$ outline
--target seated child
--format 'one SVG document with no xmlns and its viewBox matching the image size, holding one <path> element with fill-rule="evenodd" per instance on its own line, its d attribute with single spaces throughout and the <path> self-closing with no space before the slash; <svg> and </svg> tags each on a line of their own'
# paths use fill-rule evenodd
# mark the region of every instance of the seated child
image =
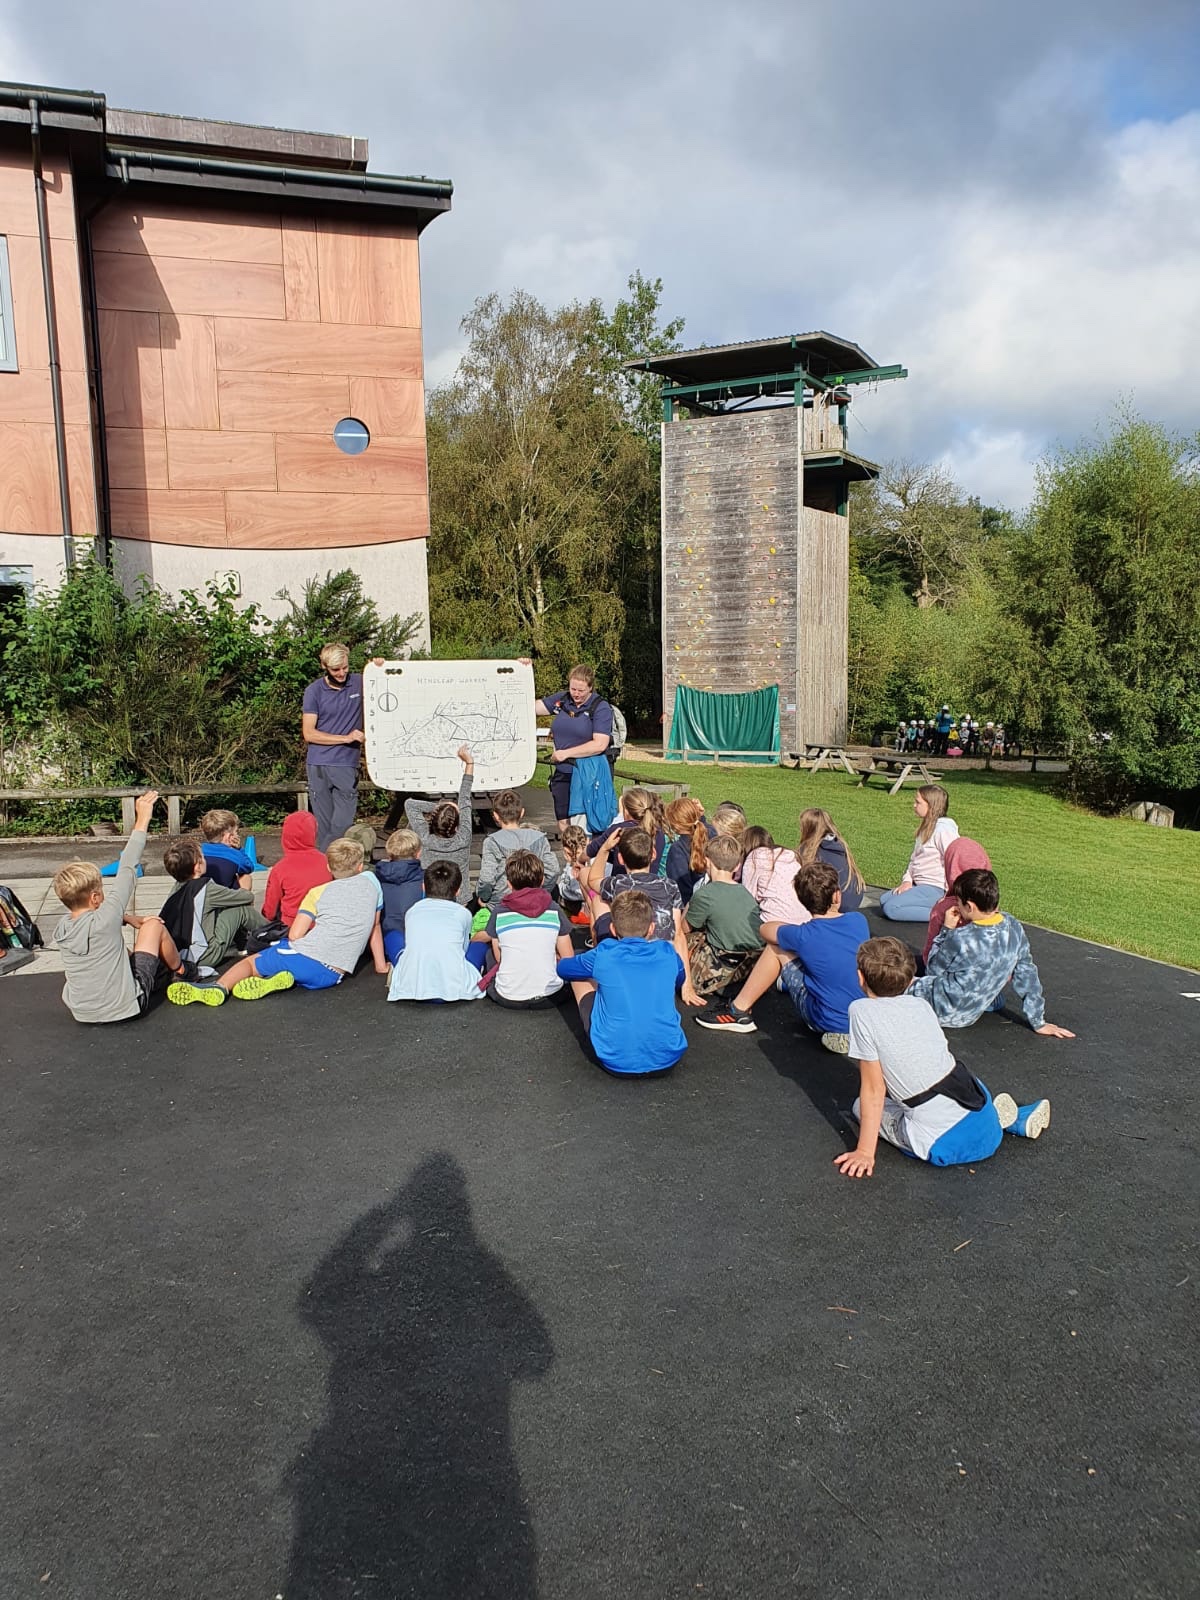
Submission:
<svg viewBox="0 0 1200 1600">
<path fill-rule="evenodd" d="M 808 913 L 796 897 L 794 885 L 795 876 L 801 864 L 795 852 L 788 848 L 776 846 L 772 836 L 764 829 L 748 828 L 743 838 L 743 857 L 740 880 L 756 901 L 762 920 L 782 922 L 789 925 L 800 925 L 808 920 Z"/>
<path fill-rule="evenodd" d="M 590 907 L 593 917 L 593 935 L 595 943 L 613 936 L 610 907 L 620 894 L 634 890 L 644 893 L 651 903 L 654 915 L 654 929 L 651 937 L 673 943 L 687 969 L 687 944 L 683 933 L 681 900 L 678 888 L 671 879 L 657 874 L 652 865 L 655 849 L 654 838 L 641 827 L 623 828 L 617 825 L 602 842 L 590 869 L 589 886 L 593 891 Z M 618 841 L 624 866 L 605 876 L 609 852 Z M 684 985 L 684 997 L 687 1004 L 697 1005 L 701 1003 L 689 980 Z"/>
<path fill-rule="evenodd" d="M 581 1020 L 600 1065 L 611 1074 L 649 1076 L 669 1071 L 683 1055 L 687 1044 L 673 996 L 686 980 L 686 969 L 676 949 L 654 936 L 654 908 L 646 894 L 633 889 L 616 896 L 611 910 L 614 937 L 558 963 L 558 975 L 571 983 Z"/>
<path fill-rule="evenodd" d="M 394 967 L 405 946 L 406 913 L 424 895 L 424 877 L 419 857 L 421 845 L 418 835 L 410 829 L 399 829 L 390 834 L 385 845 L 385 860 L 377 864 L 374 871 L 382 886 L 384 904 L 382 926 L 385 956 L 388 965 Z"/>
<path fill-rule="evenodd" d="M 267 878 L 262 908 L 262 913 L 266 926 L 257 930 L 257 937 L 264 945 L 285 936 L 296 916 L 303 898 L 313 888 L 331 881 L 325 853 L 316 848 L 317 824 L 312 812 L 296 811 L 285 817 L 281 839 L 283 855 L 271 868 Z"/>
<path fill-rule="evenodd" d="M 736 839 L 741 847 L 747 825 L 747 816 L 744 808 L 739 802 L 728 800 L 719 803 L 712 814 L 711 820 L 716 833 L 727 835 Z"/>
<path fill-rule="evenodd" d="M 250 889 L 227 888 L 208 877 L 200 843 L 188 837 L 170 840 L 163 854 L 164 869 L 178 885 L 163 905 L 160 917 L 182 955 L 196 966 L 200 977 L 212 977 L 233 951 L 244 951 L 247 937 L 258 928 L 260 922 Z"/>
<path fill-rule="evenodd" d="M 669 802 L 665 811 L 668 833 L 671 838 L 666 861 L 666 874 L 679 888 L 683 904 L 687 905 L 696 888 L 706 877 L 706 848 L 708 840 L 716 835 L 716 830 L 705 818 L 703 806 L 695 799 L 685 796 Z"/>
<path fill-rule="evenodd" d="M 426 868 L 423 877 L 424 897 L 410 906 L 405 916 L 405 947 L 392 969 L 387 1000 L 436 1000 L 445 1002 L 482 999 L 479 981 L 487 946 L 481 940 L 472 944 L 472 916 L 465 906 L 457 901 L 461 888 L 461 874 L 455 861 L 437 859 Z"/>
<path fill-rule="evenodd" d="M 1004 1132 L 1036 1139 L 1050 1123 L 1050 1105 L 1046 1099 L 1021 1107 L 1007 1094 L 990 1095 L 986 1087 L 953 1057 L 930 1005 L 909 989 L 916 968 L 914 951 L 896 937 L 865 940 L 858 952 L 858 977 L 865 996 L 850 1005 L 850 1055 L 858 1059 L 862 1091 L 852 1110 L 860 1128 L 857 1147 L 834 1158 L 835 1165 L 849 1178 L 872 1176 L 879 1136 L 911 1155 L 939 1166 L 979 1162 L 995 1152 Z"/>
<path fill-rule="evenodd" d="M 572 957 L 571 922 L 545 889 L 542 862 L 532 851 L 516 850 L 507 856 L 506 869 L 509 892 L 491 909 L 485 929 L 498 967 L 485 992 L 490 1000 L 509 1008 L 528 1009 L 554 1005 L 564 996 L 563 982 L 556 970 L 557 960 Z"/>
<path fill-rule="evenodd" d="M 930 913 L 926 937 L 917 971 L 922 972 L 935 938 L 942 930 L 947 910 L 958 907 L 954 890 L 958 876 L 965 871 L 977 868 L 992 870 L 992 864 L 983 846 L 976 841 L 961 835 L 947 846 L 945 854 L 945 868 L 948 887 L 947 893 L 936 902 Z"/>
<path fill-rule="evenodd" d="M 665 818 L 658 795 L 642 786 L 633 786 L 623 791 L 619 804 L 619 815 L 611 827 L 596 834 L 590 839 L 587 849 L 588 858 L 594 860 L 605 845 L 612 851 L 614 829 L 617 837 L 616 859 L 619 863 L 623 858 L 619 836 L 626 830 L 641 829 L 651 836 L 653 844 L 649 865 L 650 870 L 657 876 L 667 849 Z"/>
<path fill-rule="evenodd" d="M 311 910 L 302 906 L 285 940 L 237 963 L 212 984 L 177 982 L 168 987 L 168 999 L 175 1004 L 221 1005 L 231 991 L 237 999 L 252 1000 L 294 986 L 316 990 L 334 987 L 354 968 L 369 943 L 377 973 L 386 972 L 380 926 L 382 891 L 377 879 L 365 870 L 363 846 L 346 838 L 332 841 L 325 855 L 333 881 L 309 894 L 320 894 Z"/>
<path fill-rule="evenodd" d="M 156 791 L 146 791 L 135 803 L 134 829 L 120 857 L 117 873 L 106 897 L 99 871 L 94 864 L 76 860 L 63 865 L 54 876 L 53 888 L 69 913 L 59 922 L 52 939 L 62 957 L 65 979 L 62 999 L 76 1021 L 84 1023 L 118 1022 L 145 1014 L 157 983 L 168 973 L 182 976 L 193 969 L 186 966 L 160 918 L 130 916 L 127 909 L 136 881 L 136 870 L 145 846 L 149 819 L 158 796 Z M 125 923 L 138 929 L 132 953 L 127 950 L 122 932 Z"/>
<path fill-rule="evenodd" d="M 586 906 L 586 901 L 595 895 L 587 884 L 589 864 L 587 853 L 588 837 L 583 828 L 572 824 L 560 828 L 560 842 L 565 856 L 558 881 L 558 890 L 560 902 L 574 924 L 591 925 Z"/>
<path fill-rule="evenodd" d="M 708 881 L 695 890 L 687 906 L 686 919 L 690 932 L 687 943 L 691 985 L 698 999 L 709 999 L 746 978 L 763 950 L 760 908 L 753 895 L 732 877 L 742 858 L 740 844 L 730 835 L 717 835 L 705 843 Z"/>
<path fill-rule="evenodd" d="M 500 901 L 510 885 L 506 880 L 505 863 L 515 851 L 531 851 L 542 863 L 544 888 L 552 890 L 559 875 L 559 867 L 545 834 L 538 828 L 523 826 L 525 811 L 519 796 L 513 790 L 506 790 L 496 797 L 492 811 L 497 831 L 485 838 L 482 847 L 480 869 L 476 892 L 480 904 L 490 909 Z"/>
<path fill-rule="evenodd" d="M 236 814 L 229 810 L 216 809 L 205 812 L 200 821 L 201 845 L 209 878 L 226 888 L 251 889 L 255 863 L 241 845 L 240 821 Z"/>
<path fill-rule="evenodd" d="M 871 933 L 862 913 L 842 913 L 837 870 L 825 862 L 812 861 L 797 872 L 794 887 L 811 920 L 800 926 L 764 922 L 761 932 L 767 947 L 733 1002 L 715 1006 L 697 1019 L 701 1026 L 718 1030 L 748 1033 L 756 1030 L 750 1011 L 753 1004 L 777 982 L 788 992 L 804 1025 L 821 1035 L 822 1045 L 836 1053 L 847 1053 L 850 1003 L 858 997 L 857 948 Z"/>
<path fill-rule="evenodd" d="M 473 777 L 473 759 L 467 746 L 463 745 L 456 751 L 464 769 L 456 802 L 448 800 L 423 801 L 411 798 L 406 801 L 405 810 L 410 828 L 420 839 L 422 867 L 427 867 L 438 861 L 452 862 L 458 869 L 460 881 L 458 899 L 465 904 L 469 897 L 470 852 L 473 826 L 471 800 Z"/>
<path fill-rule="evenodd" d="M 913 981 L 912 992 L 928 1000 L 942 1026 L 960 1028 L 972 1025 L 985 1011 L 1002 1009 L 1004 988 L 1010 980 L 1023 1002 L 1023 1011 L 1032 1030 L 1047 1037 L 1074 1038 L 1073 1032 L 1045 1022 L 1043 990 L 1023 926 L 1014 918 L 999 910 L 999 886 L 995 873 L 985 869 L 972 869 L 959 873 L 955 887 L 956 904 L 945 912 L 942 932 L 933 940 L 923 977 Z"/>
</svg>

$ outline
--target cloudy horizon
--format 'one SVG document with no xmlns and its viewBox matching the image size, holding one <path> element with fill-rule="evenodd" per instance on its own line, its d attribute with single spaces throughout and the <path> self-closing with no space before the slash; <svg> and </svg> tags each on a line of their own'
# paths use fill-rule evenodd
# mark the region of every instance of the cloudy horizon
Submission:
<svg viewBox="0 0 1200 1600">
<path fill-rule="evenodd" d="M 200 40 L 181 38 L 145 0 L 121 0 L 100 11 L 70 0 L 41 15 L 0 2 L 0 77 L 104 92 L 110 105 L 357 134 L 370 140 L 370 170 L 452 178 L 455 207 L 421 238 L 426 360 L 431 383 L 451 375 L 460 347 L 459 322 L 480 295 L 523 288 L 551 305 L 598 296 L 611 305 L 635 269 L 664 281 L 664 315 L 684 317 L 687 347 L 825 328 L 863 346 L 878 362 L 906 364 L 909 380 L 854 396 L 852 444 L 862 455 L 940 461 L 970 495 L 1015 508 L 1028 501 L 1039 456 L 1094 433 L 1123 404 L 1186 434 L 1200 423 L 1200 14 L 1184 0 L 1149 0 L 1137 12 L 1112 0 L 992 8 L 970 0 L 915 0 L 904 9 L 848 3 L 832 13 L 781 0 L 654 9 L 617 0 L 601 16 L 539 0 L 448 1 L 435 10 L 368 2 L 344 17 L 306 0 L 241 7 L 213 0 Z"/>
</svg>

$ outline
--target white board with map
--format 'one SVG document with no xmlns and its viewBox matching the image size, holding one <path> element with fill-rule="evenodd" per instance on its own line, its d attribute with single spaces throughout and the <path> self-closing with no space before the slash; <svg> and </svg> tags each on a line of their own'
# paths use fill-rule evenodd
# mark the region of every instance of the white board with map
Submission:
<svg viewBox="0 0 1200 1600">
<path fill-rule="evenodd" d="M 367 665 L 363 673 L 367 768 L 373 783 L 382 788 L 420 793 L 456 793 L 463 769 L 455 751 L 465 743 L 475 759 L 474 787 L 477 792 L 490 792 L 527 783 L 533 775 L 536 759 L 535 691 L 532 668 L 513 661 L 390 661 L 381 666 Z"/>
</svg>

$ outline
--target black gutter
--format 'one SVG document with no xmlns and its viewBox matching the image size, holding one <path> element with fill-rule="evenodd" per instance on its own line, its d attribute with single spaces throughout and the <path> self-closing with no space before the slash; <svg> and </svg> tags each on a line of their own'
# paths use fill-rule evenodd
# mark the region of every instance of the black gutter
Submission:
<svg viewBox="0 0 1200 1600">
<path fill-rule="evenodd" d="M 0 84 L 0 104 L 27 107 L 31 101 L 36 101 L 41 108 L 54 111 L 85 112 L 96 117 L 103 117 L 106 109 L 106 100 L 105 96 L 83 91 L 68 91 L 34 85 L 18 84 Z"/>
<path fill-rule="evenodd" d="M 102 565 L 112 568 L 111 484 L 109 470 L 105 416 L 102 365 L 100 353 L 100 329 L 91 220 L 111 198 L 106 196 L 81 218 L 83 230 L 81 257 L 84 279 L 85 299 L 84 304 L 88 328 L 87 344 L 90 354 L 89 412 L 92 426 L 93 458 L 97 470 L 93 473 L 97 517 L 96 554 Z"/>
<path fill-rule="evenodd" d="M 453 192 L 451 180 L 435 180 L 422 177 L 404 177 L 325 168 L 295 167 L 189 155 L 178 152 L 109 144 L 105 152 L 108 175 L 130 182 L 130 169 L 135 167 L 204 176 L 250 179 L 279 184 L 289 183 L 320 186 L 361 193 L 405 195 L 449 201 Z"/>
<path fill-rule="evenodd" d="M 45 305 L 48 346 L 48 359 L 57 462 L 65 568 L 68 574 L 74 571 L 75 563 L 62 387 L 44 175 L 42 161 L 41 128 L 41 106 L 37 97 L 28 99 L 30 122 L 31 150 Z"/>
</svg>

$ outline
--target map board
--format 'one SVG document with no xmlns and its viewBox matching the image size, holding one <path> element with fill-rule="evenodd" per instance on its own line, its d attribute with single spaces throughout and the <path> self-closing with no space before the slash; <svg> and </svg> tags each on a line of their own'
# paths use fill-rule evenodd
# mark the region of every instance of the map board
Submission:
<svg viewBox="0 0 1200 1600">
<path fill-rule="evenodd" d="M 373 782 L 381 788 L 425 794 L 457 793 L 463 769 L 455 751 L 467 744 L 475 761 L 474 787 L 477 792 L 491 792 L 528 783 L 533 774 L 536 760 L 535 692 L 532 668 L 513 661 L 460 660 L 456 661 L 390 661 L 379 667 L 369 664 L 363 670 L 367 769 Z"/>
</svg>

